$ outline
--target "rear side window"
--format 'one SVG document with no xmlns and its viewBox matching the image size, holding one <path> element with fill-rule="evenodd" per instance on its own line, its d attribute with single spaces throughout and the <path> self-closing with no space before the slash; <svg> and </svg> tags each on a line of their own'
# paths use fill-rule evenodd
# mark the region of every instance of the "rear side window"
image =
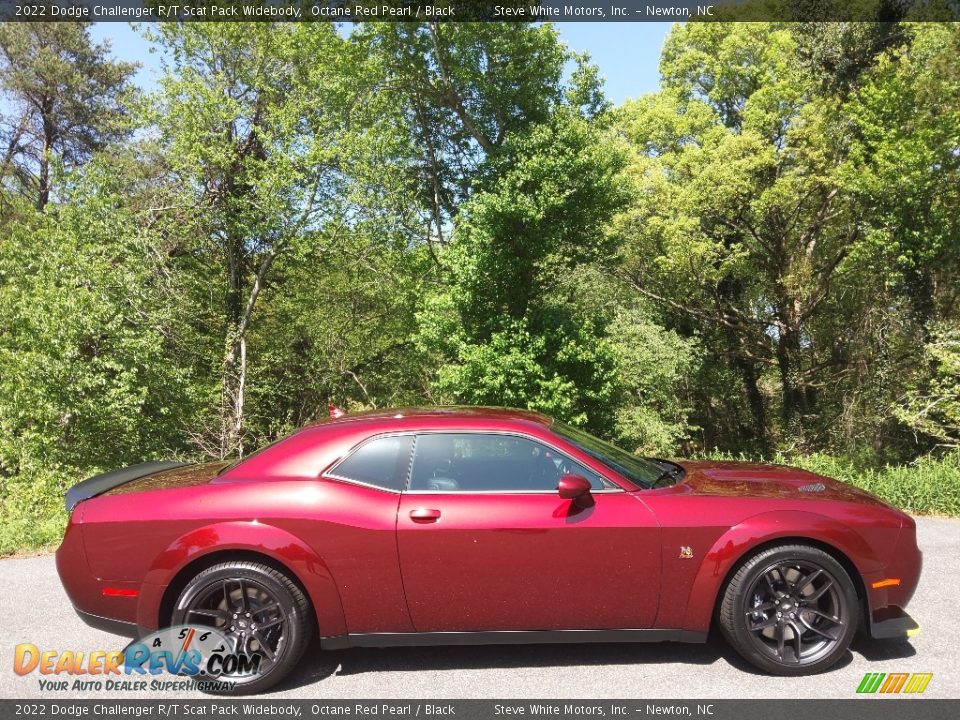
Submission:
<svg viewBox="0 0 960 720">
<path fill-rule="evenodd" d="M 413 436 L 391 436 L 373 439 L 361 445 L 337 465 L 327 474 L 334 477 L 396 491 L 401 491 L 405 488 Z"/>
</svg>

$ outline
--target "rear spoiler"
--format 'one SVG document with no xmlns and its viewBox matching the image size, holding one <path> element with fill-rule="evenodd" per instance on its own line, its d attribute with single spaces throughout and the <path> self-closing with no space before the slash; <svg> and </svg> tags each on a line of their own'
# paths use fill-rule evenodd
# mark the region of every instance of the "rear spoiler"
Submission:
<svg viewBox="0 0 960 720">
<path fill-rule="evenodd" d="M 73 486 L 67 491 L 65 501 L 66 509 L 69 514 L 79 502 L 101 494 L 126 483 L 161 471 L 183 466 L 189 463 L 171 461 L 155 461 L 142 463 L 124 468 L 111 471 L 88 478 Z"/>
</svg>

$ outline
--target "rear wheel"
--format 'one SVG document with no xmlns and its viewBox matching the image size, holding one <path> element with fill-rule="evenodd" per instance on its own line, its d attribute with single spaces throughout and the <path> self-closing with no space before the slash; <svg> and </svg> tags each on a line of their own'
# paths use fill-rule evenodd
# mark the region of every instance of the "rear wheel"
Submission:
<svg viewBox="0 0 960 720">
<path fill-rule="evenodd" d="M 721 604 L 719 621 L 723 634 L 738 653 L 758 668 L 777 675 L 808 675 L 823 671 L 835 664 L 848 648 L 858 625 L 859 603 L 853 582 L 843 566 L 829 554 L 815 547 L 791 544 L 767 549 L 745 560 L 726 586 Z"/>
<path fill-rule="evenodd" d="M 186 585 L 176 604 L 172 618 L 173 624 L 193 625 L 212 627 L 225 636 L 231 652 L 260 656 L 258 671 L 254 673 L 224 673 L 215 679 L 233 684 L 233 691 L 209 690 L 215 693 L 247 694 L 260 692 L 274 685 L 288 675 L 300 659 L 309 643 L 314 625 L 309 603 L 299 586 L 280 571 L 260 563 L 240 561 L 217 564 L 201 572 Z"/>
</svg>

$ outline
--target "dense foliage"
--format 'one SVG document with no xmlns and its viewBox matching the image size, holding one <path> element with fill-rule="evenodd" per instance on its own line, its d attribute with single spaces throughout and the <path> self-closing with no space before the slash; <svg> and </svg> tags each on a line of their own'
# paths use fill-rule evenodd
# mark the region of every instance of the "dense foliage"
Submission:
<svg viewBox="0 0 960 720">
<path fill-rule="evenodd" d="M 960 61 L 960 26 L 947 24 L 690 24 L 674 28 L 662 52 L 662 89 L 612 108 L 589 58 L 569 52 L 550 24 L 365 24 L 348 33 L 327 24 L 162 24 L 144 36 L 164 57 L 164 75 L 152 94 L 132 85 L 133 65 L 116 61 L 83 24 L 0 25 L 0 552 L 50 542 L 61 530 L 63 488 L 94 471 L 153 458 L 237 455 L 326 415 L 328 402 L 354 410 L 410 404 L 492 404 L 539 409 L 645 453 L 765 456 L 824 470 L 920 512 L 960 512 Z"/>
</svg>

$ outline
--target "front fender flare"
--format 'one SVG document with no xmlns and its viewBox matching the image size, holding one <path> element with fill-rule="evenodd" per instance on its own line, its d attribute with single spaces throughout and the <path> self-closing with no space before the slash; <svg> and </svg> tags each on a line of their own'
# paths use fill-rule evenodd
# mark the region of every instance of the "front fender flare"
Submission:
<svg viewBox="0 0 960 720">
<path fill-rule="evenodd" d="M 816 513 L 801 511 L 771 511 L 752 516 L 723 533 L 704 556 L 690 591 L 682 629 L 703 632 L 708 631 L 717 599 L 728 573 L 756 548 L 773 540 L 784 539 L 807 540 L 836 549 L 847 557 L 861 575 L 883 569 L 883 564 L 869 544 L 850 527 L 838 521 Z"/>
<path fill-rule="evenodd" d="M 283 529 L 258 521 L 234 521 L 215 523 L 192 529 L 173 542 L 157 556 L 145 576 L 141 589 L 136 621 L 141 629 L 156 629 L 160 624 L 160 608 L 165 590 L 183 568 L 203 556 L 230 550 L 256 553 L 268 557 L 289 570 L 306 590 L 316 613 L 318 625 L 326 635 L 346 634 L 346 623 L 341 600 L 336 584 L 326 563 L 314 549 Z"/>
</svg>

